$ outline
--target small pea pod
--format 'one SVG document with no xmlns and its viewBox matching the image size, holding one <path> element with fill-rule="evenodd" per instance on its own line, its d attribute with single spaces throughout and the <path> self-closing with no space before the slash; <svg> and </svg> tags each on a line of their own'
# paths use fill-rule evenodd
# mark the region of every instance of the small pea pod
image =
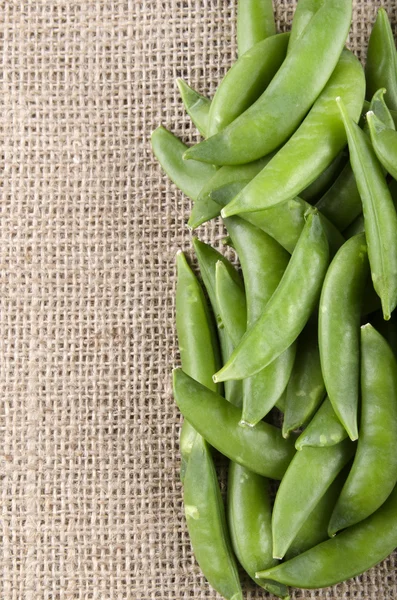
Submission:
<svg viewBox="0 0 397 600">
<path fill-rule="evenodd" d="M 348 437 L 347 431 L 339 420 L 328 398 L 327 397 L 307 427 L 296 441 L 295 446 L 298 451 L 302 450 L 305 446 L 314 447 L 326 447 L 338 444 Z"/>
<path fill-rule="evenodd" d="M 294 440 L 284 440 L 279 429 L 261 420 L 254 428 L 244 428 L 239 425 L 241 413 L 239 409 L 214 392 L 209 390 L 187 375 L 180 369 L 175 369 L 174 374 L 174 397 L 177 405 L 184 416 L 201 435 L 214 447 L 231 460 L 263 476 L 275 479 L 282 478 L 295 452 Z"/>
<path fill-rule="evenodd" d="M 307 217 L 306 223 L 287 268 L 277 288 L 262 315 L 244 336 L 223 368 L 213 376 L 216 382 L 249 377 L 264 368 L 284 352 L 297 338 L 306 324 L 318 301 L 323 280 L 327 269 L 329 258 L 329 250 L 328 243 L 318 212 L 311 212 Z M 289 309 L 292 305 L 294 310 Z"/>
<path fill-rule="evenodd" d="M 320 300 L 319 315 L 319 342 L 321 365 L 328 396 L 338 417 L 353 441 L 358 438 L 357 420 L 360 370 L 360 318 L 364 287 L 369 274 L 368 252 L 364 232 L 348 240 L 338 252 L 331 263 L 325 278 Z"/>
<path fill-rule="evenodd" d="M 238 344 L 246 329 L 247 315 L 246 297 L 244 291 L 240 286 L 236 284 L 223 262 L 219 261 L 216 264 L 216 297 L 221 319 L 227 333 L 234 345 Z"/>
<path fill-rule="evenodd" d="M 270 37 L 259 42 L 242 55 L 232 66 L 220 84 L 214 96 L 211 106 L 209 117 L 208 136 L 212 136 L 224 129 L 252 105 L 260 97 L 275 75 L 285 59 L 289 36 L 288 32 Z"/>
<path fill-rule="evenodd" d="M 217 325 L 222 357 L 224 363 L 231 354 L 234 348 L 232 340 L 225 329 L 221 318 L 216 295 L 216 265 L 219 260 L 224 264 L 232 280 L 243 290 L 243 283 L 237 271 L 229 261 L 216 250 L 209 245 L 202 242 L 194 237 L 193 244 L 198 261 L 202 278 L 210 301 Z M 225 396 L 229 402 L 237 406 L 241 406 L 242 402 L 242 386 L 241 382 L 233 381 L 225 384 Z"/>
<path fill-rule="evenodd" d="M 361 328 L 362 359 L 361 382 L 361 392 L 362 398 L 360 435 L 353 465 L 334 510 L 329 525 L 329 534 L 333 535 L 338 531 L 362 521 L 376 511 L 385 501 L 392 491 L 397 481 L 397 364 L 394 354 L 387 342 L 371 325 L 367 324 Z"/>
<path fill-rule="evenodd" d="M 338 61 L 345 43 L 351 20 L 352 6 L 351 0 L 329 0 L 321 6 L 293 49 L 288 55 L 270 84 L 254 104 L 222 131 L 188 150 L 185 157 L 213 164 L 241 164 L 253 161 L 273 151 L 285 141 L 295 130 L 328 81 Z"/>
<path fill-rule="evenodd" d="M 319 176 L 332 162 L 346 144 L 346 132 L 335 99 L 338 95 L 343 98 L 349 115 L 355 122 L 359 119 L 364 99 L 365 89 L 365 80 L 363 68 L 358 60 L 352 52 L 344 50 L 332 75 L 305 119 L 295 133 L 275 155 L 268 164 L 221 212 L 223 217 L 264 209 L 295 197 Z"/>
<path fill-rule="evenodd" d="M 284 437 L 288 437 L 292 431 L 301 427 L 309 421 L 324 398 L 325 394 L 325 387 L 322 374 L 321 367 L 318 343 L 318 334 L 317 323 L 310 319 L 308 323 L 298 339 L 297 346 L 297 353 L 291 376 L 286 389 L 286 403 L 282 430 Z"/>
<path fill-rule="evenodd" d="M 270 578 L 291 586 L 307 589 L 321 588 L 333 585 L 359 575 L 385 559 L 397 546 L 397 487 L 393 491 L 383 506 L 368 519 L 354 526 L 347 529 L 335 537 L 324 542 L 296 557 L 275 567 L 256 573 L 257 578 Z"/>
<path fill-rule="evenodd" d="M 231 462 L 229 468 L 227 507 L 228 524 L 233 548 L 239 562 L 254 581 L 271 593 L 285 600 L 289 599 L 287 587 L 268 581 L 255 580 L 255 572 L 267 565 L 267 569 L 277 564 L 272 555 L 271 507 L 268 489 L 269 485 L 266 479 L 244 467 L 235 463 Z"/>
<path fill-rule="evenodd" d="M 177 83 L 180 94 L 185 108 L 192 121 L 200 133 L 207 138 L 209 116 L 211 103 L 211 100 L 201 95 L 192 88 L 182 79 L 178 77 Z"/>
<path fill-rule="evenodd" d="M 382 7 L 378 11 L 377 18 L 372 30 L 369 41 L 366 65 L 367 95 L 369 100 L 377 90 L 385 87 L 387 91 L 386 98 L 387 105 L 393 110 L 397 110 L 397 54 L 392 31 L 386 11 Z"/>
<path fill-rule="evenodd" d="M 384 178 L 381 166 L 376 157 L 369 140 L 360 128 L 351 120 L 346 111 L 342 101 L 338 98 L 338 103 L 346 129 L 350 153 L 350 160 L 362 201 L 366 236 L 371 273 L 375 290 L 381 299 L 384 318 L 388 320 L 397 303 L 397 216 L 390 193 Z"/>
<path fill-rule="evenodd" d="M 211 454 L 207 444 L 201 437 L 197 436 L 191 452 L 190 458 L 186 473 L 184 488 L 184 502 L 185 514 L 190 538 L 195 557 L 204 575 L 212 587 L 228 600 L 242 600 L 243 598 L 235 558 L 233 554 L 227 527 L 225 513 L 218 482 Z"/>
<path fill-rule="evenodd" d="M 184 255 L 181 251 L 177 256 L 176 318 L 176 325 L 182 368 L 192 377 L 213 391 L 221 391 L 213 384 L 212 375 L 220 363 L 220 356 L 215 328 L 202 288 L 187 262 Z M 185 420 L 181 428 L 180 442 L 180 449 L 182 462 L 181 467 L 181 480 L 183 481 L 192 446 L 197 435 L 194 428 Z"/>
<path fill-rule="evenodd" d="M 372 145 L 378 159 L 387 172 L 391 174 L 393 178 L 397 178 L 397 132 L 393 129 L 386 127 L 378 117 L 370 110 L 367 114 L 367 119 L 370 131 Z"/>
<path fill-rule="evenodd" d="M 282 480 L 275 499 L 272 521 L 273 543 L 273 557 L 282 559 L 302 526 L 333 481 L 351 458 L 354 452 L 355 446 L 350 440 L 345 440 L 339 444 L 330 447 L 316 448 L 306 447 L 296 454 L 289 466 Z"/>
<path fill-rule="evenodd" d="M 237 36 L 238 54 L 241 56 L 262 40 L 276 34 L 276 29 L 273 9 L 272 0 L 239 0 L 237 14 Z"/>
<path fill-rule="evenodd" d="M 225 224 L 241 262 L 247 297 L 247 328 L 251 327 L 261 315 L 279 283 L 288 264 L 290 256 L 275 240 L 259 229 L 239 218 L 225 219 Z M 293 344 L 267 367 L 252 377 L 243 380 L 243 409 L 240 424 L 253 426 L 265 416 L 273 407 L 281 396 L 289 380 L 295 357 L 295 345 Z"/>
</svg>

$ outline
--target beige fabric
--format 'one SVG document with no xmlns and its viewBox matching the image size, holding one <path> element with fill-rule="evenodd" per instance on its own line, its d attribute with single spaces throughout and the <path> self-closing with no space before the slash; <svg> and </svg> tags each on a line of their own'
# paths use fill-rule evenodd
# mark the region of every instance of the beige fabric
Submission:
<svg viewBox="0 0 397 600">
<path fill-rule="evenodd" d="M 174 258 L 177 248 L 189 249 L 190 233 L 186 227 L 190 203 L 169 183 L 152 157 L 148 135 L 161 122 L 191 143 L 196 137 L 182 109 L 174 82 L 180 74 L 202 91 L 211 94 L 235 55 L 235 0 L 1 0 L 0 5 L 0 39 L 1 49 L 0 98 L 1 166 L 3 184 L 0 219 L 0 373 L 1 421 L 0 587 L 2 599 L 97 599 L 172 600 L 219 597 L 208 587 L 192 557 L 181 508 L 178 448 L 180 420 L 171 396 L 170 371 L 177 362 L 174 326 Z M 376 600 L 397 598 L 394 557 L 355 581 L 321 592 L 295 592 L 293 598 L 362 598 Z M 368 23 L 374 19 L 375 3 L 363 0 L 356 2 L 351 45 L 360 52 L 366 46 Z M 293 2 L 277 1 L 277 18 L 284 29 L 292 16 Z M 218 240 L 222 234 L 214 223 L 198 232 L 205 239 Z M 245 581 L 248 599 L 264 596 Z M 397 22 L 393 0 L 384 3 Z"/>
</svg>

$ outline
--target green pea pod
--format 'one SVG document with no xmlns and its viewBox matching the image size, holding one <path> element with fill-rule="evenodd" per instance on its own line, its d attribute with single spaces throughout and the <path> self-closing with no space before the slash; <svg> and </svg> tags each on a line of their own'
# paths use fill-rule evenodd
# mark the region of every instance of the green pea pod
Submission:
<svg viewBox="0 0 397 600">
<path fill-rule="evenodd" d="M 333 535 L 338 531 L 362 521 L 376 511 L 385 501 L 395 487 L 397 480 L 397 361 L 387 341 L 369 324 L 361 328 L 362 359 L 361 382 L 361 392 L 362 398 L 360 436 L 352 468 L 333 512 L 329 525 L 329 535 Z"/>
<path fill-rule="evenodd" d="M 320 544 L 300 555 L 275 567 L 256 573 L 257 578 L 270 578 L 291 586 L 308 589 L 328 587 L 359 575 L 366 571 L 386 558 L 397 546 L 397 487 L 393 491 L 383 506 L 370 517 L 361 523 L 347 529 L 335 537 Z"/>
<path fill-rule="evenodd" d="M 334 182 L 342 169 L 345 161 L 345 152 L 340 152 L 332 162 L 308 187 L 301 191 L 300 198 L 312 204 L 322 197 Z"/>
<path fill-rule="evenodd" d="M 385 181 L 380 163 L 378 161 L 367 137 L 363 132 L 349 117 L 342 101 L 338 98 L 338 102 L 347 132 L 350 154 L 350 160 L 362 201 L 366 236 L 372 278 L 375 289 L 381 300 L 384 317 L 387 321 L 397 303 L 397 216 L 390 193 Z"/>
<path fill-rule="evenodd" d="M 296 441 L 295 446 L 298 451 L 302 450 L 305 446 L 314 447 L 326 447 L 338 444 L 348 437 L 347 432 L 339 420 L 328 398 L 327 397 L 307 427 Z"/>
<path fill-rule="evenodd" d="M 344 50 L 332 75 L 302 124 L 294 134 L 276 154 L 268 164 L 221 212 L 223 217 L 264 209 L 295 197 L 319 176 L 332 162 L 346 144 L 346 132 L 335 99 L 338 95 L 343 98 L 350 118 L 357 122 L 360 116 L 365 94 L 365 80 L 363 68 L 357 58 L 349 50 Z"/>
<path fill-rule="evenodd" d="M 276 34 L 276 29 L 273 9 L 272 0 L 239 0 L 237 14 L 237 36 L 238 54 L 241 56 L 262 40 Z"/>
<path fill-rule="evenodd" d="M 284 248 L 290 253 L 293 252 L 301 234 L 305 223 L 305 213 L 312 207 L 306 202 L 298 197 L 294 199 L 267 209 L 263 211 L 258 211 L 250 213 L 242 213 L 241 218 L 254 225 L 272 237 Z M 212 192 L 211 196 L 215 202 L 224 207 L 248 181 L 240 181 L 222 187 Z M 344 238 L 332 223 L 326 218 L 320 214 L 321 221 L 328 239 L 331 255 L 335 253 L 344 242 Z"/>
<path fill-rule="evenodd" d="M 178 78 L 176 81 L 185 108 L 192 121 L 200 133 L 205 137 L 207 137 L 209 117 L 210 108 L 211 104 L 211 100 L 201 95 L 192 88 L 182 79 Z"/>
<path fill-rule="evenodd" d="M 177 256 L 176 318 L 176 325 L 182 368 L 192 377 L 213 391 L 221 391 L 213 384 L 212 375 L 220 363 L 220 356 L 217 337 L 212 318 L 202 289 L 197 279 L 190 268 L 183 253 L 179 252 Z M 180 449 L 182 462 L 181 467 L 181 480 L 183 481 L 192 446 L 197 435 L 194 428 L 185 420 L 181 428 L 180 442 Z"/>
<path fill-rule="evenodd" d="M 397 132 L 394 130 L 386 127 L 378 117 L 370 110 L 367 114 L 367 119 L 370 131 L 372 145 L 378 159 L 387 172 L 391 174 L 393 178 L 397 178 Z"/>
<path fill-rule="evenodd" d="M 381 88 L 376 91 L 371 100 L 369 110 L 375 113 L 375 114 L 386 127 L 395 130 L 395 125 L 394 120 L 384 98 L 386 93 L 386 88 Z M 366 129 L 366 133 L 368 133 L 368 126 Z"/>
<path fill-rule="evenodd" d="M 336 66 L 345 43 L 351 20 L 352 6 L 351 0 L 328 0 L 317 12 L 293 49 L 288 55 L 270 84 L 255 103 L 221 132 L 188 150 L 185 157 L 215 164 L 241 164 L 253 161 L 273 151 L 284 142 L 296 129 L 324 87 Z"/>
<path fill-rule="evenodd" d="M 294 539 L 285 555 L 285 559 L 289 560 L 328 539 L 328 528 L 329 520 L 347 475 L 345 467 L 337 477 L 316 505 L 304 523 Z"/>
<path fill-rule="evenodd" d="M 385 87 L 387 91 L 386 98 L 387 105 L 393 110 L 397 110 L 397 54 L 392 31 L 386 11 L 382 7 L 378 11 L 377 18 L 372 30 L 368 47 L 366 66 L 367 94 L 369 100 L 377 90 Z"/>
<path fill-rule="evenodd" d="M 339 419 L 346 429 L 351 439 L 356 440 L 358 436 L 357 415 L 358 411 L 360 354 L 360 318 L 364 287 L 369 274 L 368 252 L 364 232 L 348 240 L 341 248 L 332 261 L 325 278 L 320 300 L 319 315 L 319 342 L 321 365 L 328 396 Z"/>
<path fill-rule="evenodd" d="M 232 550 L 227 527 L 224 508 L 213 462 L 208 446 L 203 439 L 197 436 L 191 452 L 190 458 L 186 473 L 184 489 L 184 500 L 185 514 L 190 538 L 195 557 L 204 575 L 212 587 L 228 600 L 243 600 L 236 562 Z"/>
<path fill-rule="evenodd" d="M 225 329 L 222 321 L 216 295 L 216 265 L 219 260 L 224 264 L 231 278 L 237 286 L 244 290 L 243 283 L 237 271 L 229 261 L 211 246 L 200 241 L 194 237 L 193 244 L 198 261 L 202 278 L 209 298 L 218 328 L 218 332 L 223 362 L 225 362 L 231 354 L 234 348 L 233 342 Z M 242 382 L 232 381 L 225 384 L 225 396 L 229 402 L 237 406 L 242 406 Z"/>
<path fill-rule="evenodd" d="M 209 118 L 208 136 L 212 136 L 224 129 L 252 105 L 261 95 L 270 83 L 285 59 L 288 44 L 289 34 L 285 33 L 266 38 L 260 41 L 241 56 L 233 65 L 221 82 L 212 101 Z"/>
<path fill-rule="evenodd" d="M 247 328 L 251 327 L 261 315 L 279 283 L 288 264 L 290 256 L 275 240 L 259 229 L 239 218 L 225 219 L 225 224 L 233 242 L 241 263 L 247 297 Z M 289 380 L 295 357 L 295 345 L 293 344 L 271 364 L 252 377 L 243 380 L 243 409 L 240 424 L 253 426 L 265 416 L 274 406 L 282 394 Z"/>
<path fill-rule="evenodd" d="M 318 334 L 317 323 L 310 320 L 298 339 L 297 346 L 297 353 L 290 379 L 287 386 L 286 403 L 282 430 L 284 437 L 288 437 L 292 431 L 301 427 L 309 421 L 324 398 L 325 394 L 325 387 L 322 374 L 321 367 L 318 343 Z"/>
<path fill-rule="evenodd" d="M 349 440 L 345 440 L 339 444 L 330 447 L 316 448 L 306 447 L 296 454 L 289 466 L 278 489 L 274 505 L 272 520 L 273 544 L 273 557 L 282 559 L 294 539 L 310 514 L 342 469 L 352 457 L 355 447 Z"/>
<path fill-rule="evenodd" d="M 241 411 L 216 393 L 209 390 L 187 375 L 180 369 L 175 369 L 174 374 L 174 397 L 177 405 L 184 416 L 200 434 L 214 447 L 231 460 L 263 476 L 275 479 L 282 478 L 295 452 L 294 440 L 284 440 L 279 429 L 261 420 L 254 428 L 244 428 L 239 425 Z"/>
<path fill-rule="evenodd" d="M 240 379 L 252 376 L 272 362 L 294 342 L 305 326 L 318 301 L 329 260 L 329 251 L 328 242 L 318 213 L 314 211 L 307 215 L 307 220 L 287 268 L 280 283 L 262 315 L 244 336 L 223 368 L 214 375 L 214 382 L 225 381 L 231 379 Z"/>
<path fill-rule="evenodd" d="M 365 231 L 364 220 L 364 216 L 365 215 L 361 214 L 344 230 L 343 234 L 347 240 L 355 236 L 364 232 Z"/>
<path fill-rule="evenodd" d="M 227 510 L 228 524 L 233 548 L 238 560 L 245 570 L 256 583 L 273 594 L 285 600 L 289 599 L 288 591 L 286 587 L 270 581 L 255 580 L 255 572 L 267 565 L 267 569 L 278 563 L 272 557 L 271 509 L 268 489 L 269 485 L 266 479 L 244 467 L 235 463 L 231 462 L 229 468 Z"/>
<path fill-rule="evenodd" d="M 234 346 L 238 344 L 246 329 L 247 315 L 246 297 L 243 289 L 235 283 L 223 262 L 219 261 L 216 264 L 216 297 L 221 319 L 226 331 Z"/>
</svg>

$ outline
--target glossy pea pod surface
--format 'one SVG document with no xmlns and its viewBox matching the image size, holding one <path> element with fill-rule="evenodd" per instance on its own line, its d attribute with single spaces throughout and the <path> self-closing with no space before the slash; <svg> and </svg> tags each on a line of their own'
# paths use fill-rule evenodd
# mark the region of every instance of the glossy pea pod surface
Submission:
<svg viewBox="0 0 397 600">
<path fill-rule="evenodd" d="M 231 460 L 238 463 L 263 476 L 281 480 L 295 452 L 294 439 L 284 440 L 279 429 L 262 421 L 252 428 L 243 427 L 239 425 L 241 411 L 216 393 L 209 390 L 191 378 L 180 369 L 175 369 L 174 374 L 174 398 L 182 414 L 208 442 Z"/>
<path fill-rule="evenodd" d="M 321 94 L 316 101 L 303 122 L 294 134 L 275 155 L 264 169 L 241 191 L 237 197 L 222 210 L 222 215 L 226 216 L 264 209 L 295 197 L 319 176 L 332 162 L 346 144 L 346 132 L 335 99 L 339 96 L 343 97 L 349 116 L 357 122 L 361 113 L 365 91 L 365 81 L 363 68 L 357 58 L 349 50 L 344 50 L 334 71 Z"/>
<path fill-rule="evenodd" d="M 262 40 L 274 35 L 276 31 L 272 0 L 239 0 L 237 11 L 237 37 L 238 53 L 240 56 L 245 53 Z"/>
<path fill-rule="evenodd" d="M 295 130 L 327 82 L 337 63 L 346 40 L 351 21 L 352 5 L 350 0 L 327 0 L 321 6 L 285 60 L 270 84 L 260 98 L 247 110 L 221 132 L 188 150 L 185 157 L 215 164 L 240 164 L 250 162 L 268 154 L 285 141 Z"/>
<path fill-rule="evenodd" d="M 203 573 L 213 588 L 217 591 L 227 600 L 242 600 L 243 596 L 241 589 L 236 562 L 233 554 L 227 527 L 223 503 L 211 454 L 207 444 L 201 437 L 197 436 L 192 449 L 184 484 L 184 503 L 185 513 L 189 534 L 195 557 Z"/>
<path fill-rule="evenodd" d="M 223 368 L 214 377 L 215 381 L 225 381 L 231 379 L 241 379 L 253 375 L 268 365 L 287 349 L 297 338 L 306 324 L 319 298 L 322 284 L 327 269 L 329 258 L 329 245 L 319 215 L 314 212 L 307 215 L 307 219 L 298 243 L 280 283 L 262 315 L 246 333 Z"/>
<path fill-rule="evenodd" d="M 362 400 L 360 433 L 356 454 L 351 471 L 340 495 L 330 521 L 329 528 L 330 536 L 342 529 L 351 526 L 365 519 L 378 509 L 391 493 L 397 481 L 397 363 L 393 352 L 387 342 L 371 325 L 367 324 L 361 328 L 362 367 L 361 372 L 361 390 Z"/>
</svg>

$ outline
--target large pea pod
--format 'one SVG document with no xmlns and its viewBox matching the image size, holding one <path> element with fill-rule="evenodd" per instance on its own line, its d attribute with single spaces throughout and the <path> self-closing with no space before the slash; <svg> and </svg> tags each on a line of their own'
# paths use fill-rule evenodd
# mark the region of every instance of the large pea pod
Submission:
<svg viewBox="0 0 397 600">
<path fill-rule="evenodd" d="M 319 312 L 319 342 L 321 365 L 328 396 L 338 417 L 353 441 L 358 438 L 358 428 L 357 424 L 360 368 L 360 319 L 364 287 L 369 274 L 368 252 L 364 232 L 348 240 L 336 254 L 327 272 L 321 294 Z"/>
<path fill-rule="evenodd" d="M 226 600 L 242 600 L 242 593 L 235 559 L 232 550 L 226 523 L 225 513 L 212 457 L 207 444 L 201 437 L 197 436 L 193 446 L 185 477 L 184 490 L 184 502 L 185 514 L 190 538 L 195 557 L 204 575 L 214 589 L 220 593 Z"/>
<path fill-rule="evenodd" d="M 255 580 L 255 572 L 262 568 L 274 566 L 278 562 L 273 559 L 272 554 L 271 509 L 269 494 L 269 483 L 265 478 L 236 463 L 231 462 L 229 468 L 227 510 L 228 524 L 233 548 L 239 562 L 254 581 L 273 594 L 281 598 L 288 598 L 288 591 L 285 587 L 270 581 Z"/>
<path fill-rule="evenodd" d="M 365 519 L 378 509 L 389 496 L 397 482 L 397 363 L 393 352 L 387 342 L 371 325 L 367 324 L 361 328 L 361 346 L 362 356 L 361 379 L 361 423 L 357 451 L 351 470 L 332 515 L 329 526 L 329 534 L 334 535 L 337 531 L 351 526 Z"/>
</svg>

